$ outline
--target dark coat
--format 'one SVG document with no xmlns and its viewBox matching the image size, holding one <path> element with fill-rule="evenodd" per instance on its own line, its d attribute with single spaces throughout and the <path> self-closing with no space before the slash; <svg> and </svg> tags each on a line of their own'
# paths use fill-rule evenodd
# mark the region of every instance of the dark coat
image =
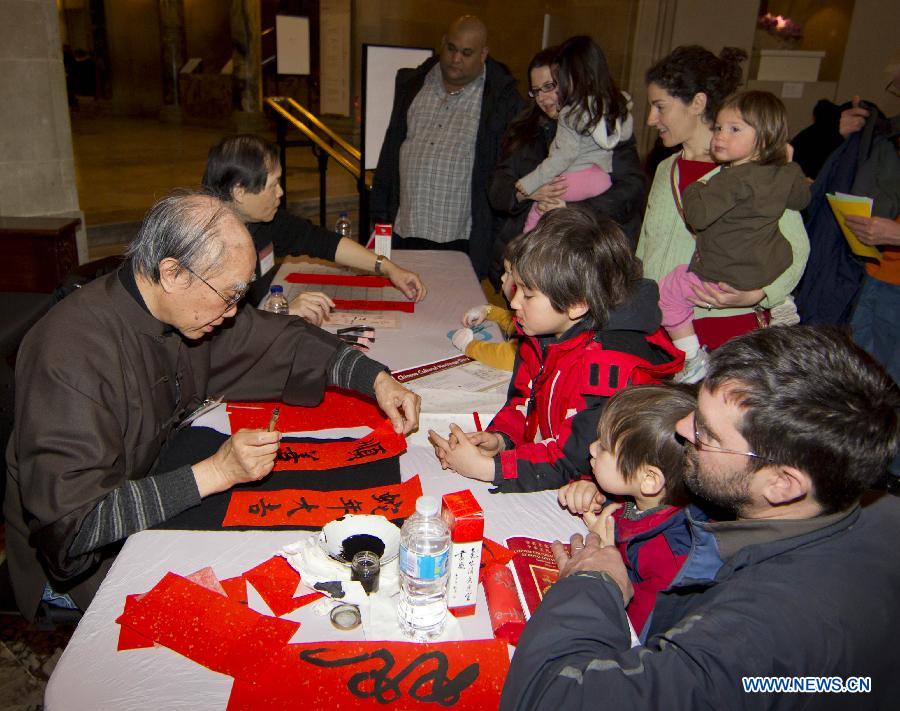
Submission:
<svg viewBox="0 0 900 711">
<path fill-rule="evenodd" d="M 7 494 L 5 504 L 8 560 L 17 604 L 26 617 L 33 617 L 47 579 L 58 593 L 67 592 L 83 610 L 87 608 L 122 542 L 74 558 L 68 553 L 84 519 L 107 494 L 125 483 L 154 473 L 161 451 L 178 423 L 207 397 L 277 400 L 300 405 L 317 405 L 327 383 L 327 367 L 342 341 L 299 318 L 277 316 L 243 305 L 233 320 L 205 338 L 190 342 L 156 319 L 127 292 L 117 272 L 88 284 L 56 305 L 25 337 L 17 358 L 15 427 L 7 452 Z"/>
<path fill-rule="evenodd" d="M 486 276 L 491 255 L 494 216 L 488 203 L 487 190 L 488 179 L 499 157 L 501 141 L 509 123 L 522 109 L 522 100 L 517 91 L 515 81 L 506 66 L 489 57 L 486 61 L 486 72 L 471 185 L 472 226 L 469 238 L 469 255 L 479 279 Z M 393 223 L 399 208 L 400 174 L 399 152 L 407 133 L 407 113 L 416 96 L 422 88 L 426 75 L 439 60 L 434 56 L 415 69 L 400 69 L 397 74 L 393 108 L 375 172 L 370 200 L 370 213 L 375 223 Z M 428 237 L 419 235 L 400 235 L 414 237 Z"/>
<path fill-rule="evenodd" d="M 556 709 L 595 709 L 602 698 L 604 708 L 639 709 L 882 709 L 894 707 L 900 691 L 900 676 L 896 672 L 896 637 L 900 622 L 897 592 L 900 587 L 900 568 L 895 564 L 896 542 L 900 536 L 900 500 L 889 496 L 824 523 L 819 529 L 753 543 L 752 534 L 761 527 L 757 521 L 727 522 L 745 543 L 722 562 L 713 531 L 719 524 L 692 521 L 691 555 L 670 590 L 659 594 L 644 645 L 632 647 L 620 589 L 610 579 L 590 573 L 571 575 L 552 586 L 526 627 L 513 658 L 502 697 L 501 710 Z M 871 693 L 744 693 L 742 677 L 811 677 L 870 677 Z"/>
<path fill-rule="evenodd" d="M 555 132 L 556 122 L 548 119 L 542 128 L 542 140 L 520 146 L 509 155 L 501 159 L 491 175 L 488 186 L 488 194 L 491 206 L 500 218 L 495 232 L 489 276 L 497 286 L 503 271 L 503 255 L 507 244 L 521 232 L 532 202 L 527 200 L 519 202 L 516 198 L 515 182 L 529 173 L 547 157 Z M 647 179 L 639 158 L 633 138 L 618 144 L 613 151 L 612 187 L 606 192 L 577 204 L 584 205 L 597 214 L 609 217 L 621 226 L 633 247 L 636 245 L 647 194 Z"/>
</svg>

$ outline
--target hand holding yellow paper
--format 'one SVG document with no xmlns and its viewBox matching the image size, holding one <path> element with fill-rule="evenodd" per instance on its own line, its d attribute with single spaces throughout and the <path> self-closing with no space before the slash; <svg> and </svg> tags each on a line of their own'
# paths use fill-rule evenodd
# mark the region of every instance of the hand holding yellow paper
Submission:
<svg viewBox="0 0 900 711">
<path fill-rule="evenodd" d="M 849 215 L 857 215 L 871 218 L 873 202 L 872 198 L 846 194 L 838 192 L 825 194 L 829 204 L 836 217 L 843 234 L 854 254 L 862 257 L 881 261 L 881 254 L 879 250 L 872 246 L 862 243 L 846 224 L 845 217 Z"/>
</svg>

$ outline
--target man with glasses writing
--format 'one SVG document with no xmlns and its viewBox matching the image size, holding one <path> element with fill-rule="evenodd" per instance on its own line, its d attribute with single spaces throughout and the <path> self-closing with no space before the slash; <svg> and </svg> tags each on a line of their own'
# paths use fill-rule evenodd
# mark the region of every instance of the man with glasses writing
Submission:
<svg viewBox="0 0 900 711">
<path fill-rule="evenodd" d="M 631 648 L 624 608 L 633 591 L 617 548 L 601 546 L 596 534 L 573 536 L 571 555 L 554 543 L 560 577 L 528 624 L 513 659 L 501 709 L 595 708 L 597 704 L 626 708 L 888 708 L 900 692 L 894 652 L 900 612 L 895 600 L 900 581 L 895 551 L 900 532 L 900 501 L 890 495 L 861 508 L 860 496 L 883 476 L 900 440 L 900 393 L 889 375 L 840 331 L 805 327 L 780 327 L 754 331 L 727 342 L 711 356 L 710 371 L 700 390 L 696 412 L 680 422 L 677 429 L 686 442 L 685 482 L 692 494 L 734 514 L 734 519 L 711 522 L 691 507 L 691 552 L 669 589 L 659 593 L 640 645 Z"/>
<path fill-rule="evenodd" d="M 95 281 L 63 300 L 27 334 L 17 358 L 15 427 L 7 452 L 7 554 L 17 605 L 32 620 L 41 603 L 86 609 L 126 536 L 162 522 L 198 504 L 206 496 L 266 477 L 273 467 L 280 433 L 249 430 L 235 432 L 212 457 L 169 471 L 158 471 L 160 453 L 173 433 L 208 397 L 281 400 L 291 404 L 314 406 L 321 400 L 326 384 L 347 388 L 375 397 L 400 434 L 416 428 L 419 399 L 392 379 L 383 366 L 300 318 L 277 316 L 238 305 L 255 272 L 256 253 L 246 227 L 230 207 L 210 195 L 186 192 L 166 197 L 150 209 L 121 270 Z"/>
</svg>

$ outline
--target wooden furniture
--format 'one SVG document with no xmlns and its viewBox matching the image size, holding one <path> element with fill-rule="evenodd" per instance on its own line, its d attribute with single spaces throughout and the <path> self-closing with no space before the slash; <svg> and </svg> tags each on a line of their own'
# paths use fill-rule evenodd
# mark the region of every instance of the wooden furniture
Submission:
<svg viewBox="0 0 900 711">
<path fill-rule="evenodd" d="M 78 265 L 76 241 L 76 232 L 81 219 L 66 217 L 0 217 L 0 292 L 24 292 L 51 293 L 61 285 L 66 275 Z"/>
</svg>

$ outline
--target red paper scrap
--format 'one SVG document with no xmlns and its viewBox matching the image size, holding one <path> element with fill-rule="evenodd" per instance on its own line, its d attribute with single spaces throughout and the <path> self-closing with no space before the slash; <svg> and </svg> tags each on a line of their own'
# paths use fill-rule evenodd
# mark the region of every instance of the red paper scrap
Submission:
<svg viewBox="0 0 900 711">
<path fill-rule="evenodd" d="M 133 649 L 150 648 L 156 646 L 152 639 L 146 637 L 126 626 L 120 626 L 117 651 L 124 651 Z M 124 611 L 126 614 L 132 610 L 134 606 L 144 595 L 144 593 L 126 596 Z"/>
<path fill-rule="evenodd" d="M 497 708 L 509 665 L 506 642 L 502 640 L 479 640 L 475 641 L 422 644 L 407 642 L 325 642 L 285 645 L 278 654 L 238 676 L 232 688 L 227 711 L 245 711 L 264 709 L 350 708 L 361 710 L 388 709 L 392 710 L 451 708 L 461 711 Z"/>
<path fill-rule="evenodd" d="M 405 436 L 396 434 L 389 420 L 384 420 L 383 423 L 361 438 L 350 441 L 333 441 L 301 442 L 286 440 L 280 441 L 274 467 L 274 471 L 289 470 L 313 470 L 318 471 L 356 465 L 388 458 L 398 455 L 406 450 Z"/>
<path fill-rule="evenodd" d="M 525 626 L 526 621 L 518 595 L 512 573 L 506 565 L 491 564 L 486 567 L 483 578 L 483 583 L 492 627 L 495 637 L 505 640 L 513 645 L 517 645 L 520 636 Z"/>
<path fill-rule="evenodd" d="M 228 597 L 239 604 L 248 605 L 246 582 L 243 575 L 221 580 L 220 582 Z"/>
<path fill-rule="evenodd" d="M 173 573 L 168 573 L 155 587 L 123 613 L 116 622 L 215 671 L 233 676 L 237 675 L 257 661 L 277 653 L 291 638 L 299 627 L 299 623 L 259 614 L 245 606 Z"/>
<path fill-rule="evenodd" d="M 422 494 L 421 482 L 417 475 L 403 483 L 365 489 L 327 491 L 288 489 L 262 492 L 246 491 L 233 491 L 221 527 L 242 526 L 264 527 L 275 526 L 296 526 L 319 527 L 346 514 L 373 514 L 382 515 L 389 519 L 408 518 L 415 510 L 415 502 Z"/>
<path fill-rule="evenodd" d="M 513 552 L 499 543 L 488 538 L 484 538 L 483 543 L 479 575 L 479 580 L 483 580 L 483 577 L 486 567 L 492 564 L 505 565 L 513 558 Z"/>
<path fill-rule="evenodd" d="M 294 594 L 301 580 L 300 574 L 281 556 L 274 556 L 243 574 L 244 579 L 254 587 L 274 614 L 279 617 L 310 603 L 323 596 L 319 591 L 294 598 Z"/>
<path fill-rule="evenodd" d="M 289 283 L 300 284 L 325 284 L 345 286 L 378 288 L 393 287 L 392 283 L 387 277 L 381 276 L 359 275 L 350 275 L 294 272 L 287 275 L 284 280 Z"/>
<path fill-rule="evenodd" d="M 280 409 L 277 429 L 282 432 L 303 432 L 337 428 L 346 428 L 360 426 L 375 428 L 384 421 L 385 416 L 374 400 L 357 393 L 333 387 L 327 387 L 321 404 L 313 407 L 305 407 L 290 405 L 278 402 L 236 402 L 226 405 L 232 433 L 242 429 L 263 429 L 268 426 L 274 407 Z"/>
<path fill-rule="evenodd" d="M 208 566 L 186 576 L 187 579 L 207 589 L 218 593 L 225 597 L 227 594 L 214 572 L 212 567 Z"/>
<path fill-rule="evenodd" d="M 333 301 L 335 310 L 368 311 L 399 311 L 409 313 L 414 313 L 415 309 L 415 302 L 411 301 L 398 301 L 355 299 L 345 299 L 335 298 Z"/>
</svg>

